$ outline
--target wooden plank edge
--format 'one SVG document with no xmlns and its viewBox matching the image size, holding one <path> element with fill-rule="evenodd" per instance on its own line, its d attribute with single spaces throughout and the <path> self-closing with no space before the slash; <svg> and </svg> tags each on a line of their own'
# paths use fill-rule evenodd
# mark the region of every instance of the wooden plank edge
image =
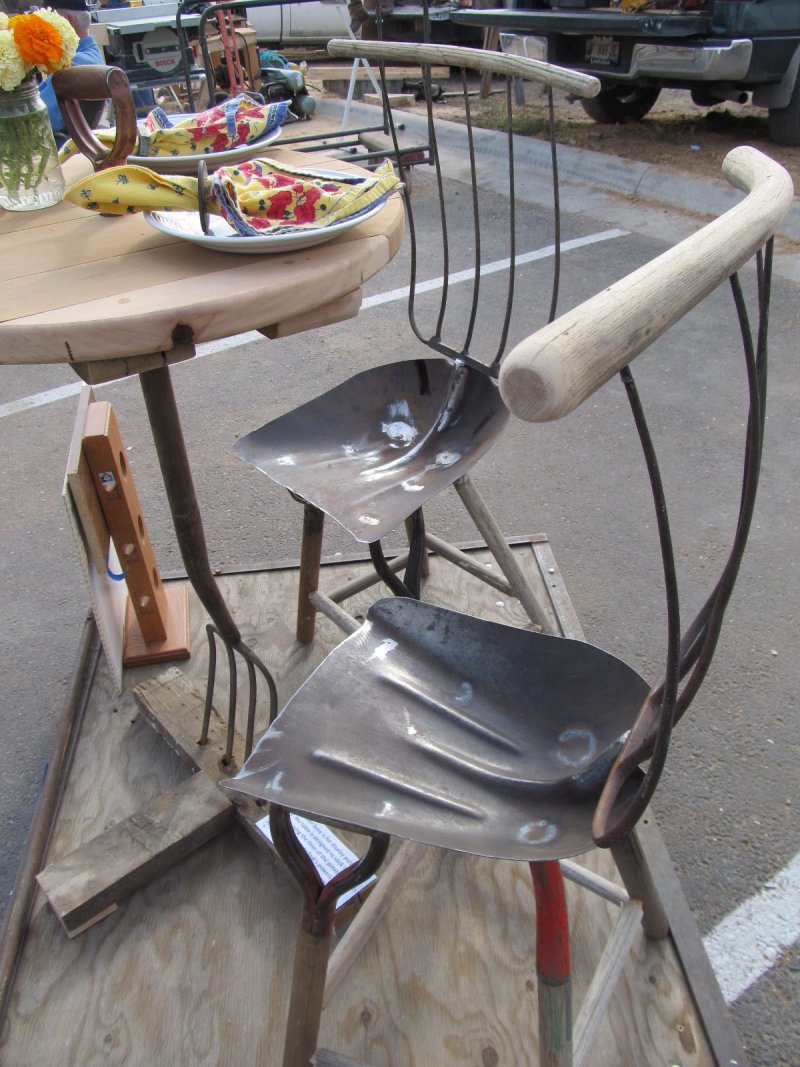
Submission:
<svg viewBox="0 0 800 1067">
<path fill-rule="evenodd" d="M 149 805 L 40 871 L 35 878 L 68 936 L 74 937 L 114 911 L 118 904 L 147 882 L 161 874 L 219 833 L 233 818 L 234 806 L 202 772 L 158 797 Z"/>
<path fill-rule="evenodd" d="M 133 691 L 134 700 L 145 721 L 163 738 L 180 759 L 193 770 L 202 770 L 216 783 L 235 774 L 244 761 L 244 741 L 238 729 L 234 729 L 234 739 L 230 764 L 223 763 L 227 739 L 227 725 L 218 712 L 213 707 L 209 725 L 207 742 L 203 745 L 199 742 L 205 705 L 205 695 L 175 666 L 135 687 Z"/>
<path fill-rule="evenodd" d="M 25 940 L 37 885 L 34 875 L 45 860 L 73 755 L 79 739 L 83 719 L 101 652 L 100 638 L 91 614 L 85 621 L 78 654 L 48 770 L 25 847 L 0 944 L 0 1026 L 4 1023 L 10 995 Z"/>
<path fill-rule="evenodd" d="M 660 898 L 669 922 L 670 937 L 717 1067 L 749 1067 L 750 1061 L 703 945 L 702 934 L 685 896 L 659 827 L 651 813 L 640 820 L 634 832 L 659 891 Z"/>
<path fill-rule="evenodd" d="M 280 570 L 299 569 L 300 563 L 299 559 L 285 559 L 281 560 L 247 564 L 239 564 L 231 568 L 216 568 L 213 573 L 217 577 L 232 577 L 257 573 L 268 573 Z M 370 556 L 362 553 L 344 553 L 336 555 L 323 556 L 320 563 L 322 567 L 361 563 L 371 563 Z M 546 544 L 550 541 L 545 533 L 517 535 L 505 539 L 511 548 L 529 545 Z M 451 546 L 465 552 L 472 551 L 490 550 L 483 540 L 476 539 L 462 542 L 453 542 Z M 163 572 L 162 577 L 164 581 L 187 580 L 187 573 L 182 570 Z M 387 549 L 386 554 L 387 560 L 391 562 L 400 552 Z"/>
</svg>

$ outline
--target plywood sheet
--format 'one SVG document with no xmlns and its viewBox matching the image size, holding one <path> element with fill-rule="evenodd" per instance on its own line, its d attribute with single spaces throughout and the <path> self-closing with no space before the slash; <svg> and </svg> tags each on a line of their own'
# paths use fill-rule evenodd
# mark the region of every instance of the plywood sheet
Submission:
<svg viewBox="0 0 800 1067">
<path fill-rule="evenodd" d="M 88 1067 L 92 1065 L 226 1067 L 279 1067 L 299 902 L 295 890 L 271 858 L 234 826 L 123 902 L 112 916 L 70 941 L 41 896 L 37 900 L 0 1045 L 3 1067 Z M 362 1063 L 395 1067 L 473 1067 L 477 1064 L 528 1065 L 536 1062 L 536 1030 L 533 899 L 526 865 L 470 858 L 429 849 L 392 905 L 383 924 L 336 991 L 323 1017 L 320 1044 Z M 54 861 L 183 780 L 188 771 L 137 714 L 130 690 L 159 668 L 126 671 L 124 693 L 118 697 L 108 674 L 98 677 L 49 857 Z M 669 941 L 651 945 L 639 937 L 594 1048 L 592 1067 L 658 1063 L 705 1067 L 713 1062 Z M 332 624 L 323 619 L 312 647 L 297 647 L 292 638 L 296 571 L 274 570 L 222 578 L 223 590 L 244 633 L 268 663 L 276 664 L 280 699 L 285 699 L 340 637 Z M 613 918 L 613 907 L 570 886 L 576 1009 L 580 1004 Z M 523 626 L 526 620 L 516 602 L 434 560 L 427 596 L 454 607 Z M 205 672 L 202 609 L 192 603 L 193 658 L 181 667 L 197 681 Z M 334 588 L 360 572 L 361 563 L 322 569 L 323 588 Z M 584 862 L 607 877 L 616 877 L 609 855 L 593 852 Z M 543 557 L 545 582 L 562 598 L 555 564 Z M 517 549 L 528 572 L 536 570 L 530 546 Z M 364 611 L 370 594 L 360 594 L 351 610 Z"/>
</svg>

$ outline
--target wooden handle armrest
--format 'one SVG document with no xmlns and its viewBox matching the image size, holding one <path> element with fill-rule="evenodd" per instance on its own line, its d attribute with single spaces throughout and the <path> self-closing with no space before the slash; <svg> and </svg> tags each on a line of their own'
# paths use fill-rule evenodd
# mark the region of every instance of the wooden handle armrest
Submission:
<svg viewBox="0 0 800 1067">
<path fill-rule="evenodd" d="M 90 159 L 95 169 L 103 169 L 125 163 L 129 155 L 134 152 L 138 138 L 135 108 L 127 76 L 121 69 L 102 65 L 79 65 L 53 74 L 53 89 L 68 132 L 81 152 Z M 80 101 L 92 101 L 111 99 L 114 106 L 116 126 L 115 142 L 110 150 L 100 143 L 92 132 L 80 108 Z"/>
<path fill-rule="evenodd" d="M 500 374 L 500 392 L 509 410 L 523 421 L 538 422 L 554 420 L 572 411 L 747 261 L 773 235 L 790 208 L 793 197 L 792 181 L 784 168 L 755 149 L 739 146 L 726 155 L 722 170 L 729 183 L 748 194 L 743 201 L 687 239 L 519 343 L 504 359 Z"/>
<path fill-rule="evenodd" d="M 594 77 L 528 58 L 457 46 L 343 39 L 334 39 L 329 42 L 328 51 L 331 56 L 342 58 L 362 57 L 373 62 L 380 61 L 417 64 L 446 65 L 477 71 L 517 77 L 553 87 L 583 97 L 593 97 L 600 91 L 600 81 Z"/>
</svg>

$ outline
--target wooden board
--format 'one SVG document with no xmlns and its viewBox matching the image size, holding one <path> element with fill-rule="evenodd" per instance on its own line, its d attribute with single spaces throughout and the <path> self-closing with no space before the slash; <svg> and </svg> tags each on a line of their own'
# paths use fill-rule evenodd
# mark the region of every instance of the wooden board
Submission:
<svg viewBox="0 0 800 1067">
<path fill-rule="evenodd" d="M 108 553 L 110 542 L 110 534 L 94 486 L 93 478 L 82 449 L 82 445 L 88 410 L 95 398 L 91 387 L 86 386 L 81 389 L 68 455 L 63 493 L 69 492 L 80 522 L 87 560 L 98 574 L 105 576 L 108 565 Z"/>
<path fill-rule="evenodd" d="M 279 335 L 283 321 L 291 321 L 291 333 L 301 328 L 298 321 L 338 302 L 340 316 L 356 291 L 394 256 L 402 242 L 404 213 L 400 196 L 391 196 L 379 213 L 332 241 L 313 248 L 261 256 L 231 254 L 209 250 L 153 230 L 139 214 L 106 218 L 66 202 L 47 212 L 46 226 L 37 218 L 13 217 L 42 214 L 5 212 L 0 215 L 0 274 L 5 298 L 0 311 L 0 363 L 78 362 L 136 357 L 257 329 L 272 329 Z M 328 166 L 350 171 L 354 165 L 276 148 L 276 159 L 308 165 L 324 160 Z M 75 157 L 64 164 L 68 183 L 77 183 L 91 170 L 87 160 Z"/>
<path fill-rule="evenodd" d="M 335 63 L 329 61 L 325 63 L 310 63 L 306 77 L 307 82 L 313 85 L 321 84 L 326 87 L 343 83 L 348 84 L 352 74 L 352 64 L 347 62 Z M 421 76 L 420 66 L 387 66 L 387 78 L 390 84 L 407 79 L 420 80 Z M 431 68 L 431 77 L 435 80 L 447 80 L 450 75 L 450 67 L 441 65 Z M 360 62 L 356 69 L 356 80 L 361 81 L 369 79 L 369 73 Z M 377 64 L 374 73 L 378 76 Z"/>
<path fill-rule="evenodd" d="M 106 664 L 112 674 L 118 691 L 122 690 L 124 622 L 127 598 L 127 590 L 124 583 L 113 579 L 109 574 L 120 574 L 121 567 L 94 489 L 92 475 L 82 451 L 82 443 L 88 407 L 95 397 L 90 387 L 81 390 L 69 451 L 62 494 L 70 526 L 75 539 L 77 554 L 89 594 L 92 610 L 106 656 Z"/>
<path fill-rule="evenodd" d="M 148 806 L 97 837 L 88 845 L 71 853 L 38 875 L 37 880 L 69 936 L 75 936 L 92 924 L 112 913 L 133 890 L 147 884 L 155 876 L 217 835 L 224 825 L 233 818 L 234 807 L 205 774 L 195 774 L 192 778 L 159 796 Z"/>
<path fill-rule="evenodd" d="M 130 667 L 185 659 L 190 657 L 188 587 L 184 585 L 166 584 L 162 587 L 165 595 L 165 613 L 166 635 L 164 639 L 145 640 L 129 596 L 126 609 L 123 661 L 125 667 Z"/>
<path fill-rule="evenodd" d="M 52 1067 L 55 1054 L 66 1067 L 100 1064 L 146 1067 L 162 1063 L 212 1067 L 279 1067 L 298 908 L 297 892 L 268 855 L 234 826 L 125 900 L 111 916 L 71 941 L 41 895 L 37 899 L 0 1043 L 3 1067 Z M 477 1064 L 535 1064 L 536 1032 L 533 897 L 526 865 L 478 859 L 428 849 L 405 887 L 399 892 L 379 930 L 335 992 L 323 1017 L 320 1045 L 359 1063 L 397 1067 L 473 1067 Z M 186 779 L 187 769 L 137 713 L 131 688 L 160 672 L 156 667 L 127 671 L 121 698 L 105 671 L 98 676 L 50 851 L 51 863 Z M 670 941 L 648 943 L 639 935 L 591 1057 L 593 1067 L 658 1063 L 705 1067 L 714 1063 Z M 257 636 L 259 655 L 281 666 L 276 681 L 283 701 L 340 638 L 333 624 L 320 619 L 317 640 L 310 648 L 295 645 L 292 635 L 297 574 L 289 569 L 223 577 L 223 590 L 247 640 Z M 569 885 L 577 1010 L 610 928 L 615 908 Z M 429 599 L 501 621 L 525 625 L 519 605 L 434 559 L 426 588 Z M 526 571 L 537 574 L 569 627 L 569 606 L 547 546 L 538 543 L 539 567 L 529 546 L 516 548 Z M 204 615 L 192 601 L 194 658 L 180 668 L 196 680 L 205 675 Z M 345 563 L 323 569 L 322 589 L 337 587 L 362 572 L 363 564 Z M 594 852 L 580 862 L 617 881 L 609 855 Z M 364 611 L 371 594 L 358 594 L 350 610 Z"/>
</svg>

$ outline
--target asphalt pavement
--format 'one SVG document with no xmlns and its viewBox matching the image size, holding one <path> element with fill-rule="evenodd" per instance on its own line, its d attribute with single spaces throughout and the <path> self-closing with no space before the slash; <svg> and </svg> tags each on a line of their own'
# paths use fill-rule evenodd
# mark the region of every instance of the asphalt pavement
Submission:
<svg viewBox="0 0 800 1067">
<path fill-rule="evenodd" d="M 800 989 L 800 906 L 796 694 L 800 683 L 795 621 L 800 615 L 797 563 L 798 411 L 796 253 L 791 241 L 800 238 L 794 211 L 777 261 L 772 320 L 770 409 L 762 488 L 751 541 L 714 669 L 701 698 L 677 733 L 655 811 L 693 911 L 722 971 L 739 947 L 753 966 L 751 982 L 727 987 L 735 1020 L 757 1067 L 800 1063 L 800 1024 L 795 1007 Z M 0 892 L 8 898 L 47 765 L 88 602 L 60 495 L 76 403 L 75 380 L 66 366 L 0 367 L 0 539 L 0 661 L 3 665 L 3 745 L 0 751 L 0 826 L 5 844 L 0 865 Z M 652 522 L 622 390 L 610 382 L 580 411 L 557 425 L 534 428 L 515 423 L 476 471 L 476 480 L 509 535 L 547 532 L 588 636 L 653 675 L 662 650 Z M 248 336 L 227 345 L 205 346 L 198 358 L 173 370 L 214 568 L 229 568 L 297 556 L 297 508 L 281 492 L 231 457 L 235 437 L 368 365 L 409 354 L 402 303 L 386 296 L 404 283 L 406 251 L 369 284 L 364 308 L 356 320 L 275 343 Z M 688 611 L 703 598 L 732 526 L 743 424 L 741 371 L 729 304 L 721 294 L 696 313 L 636 369 L 664 456 L 668 493 L 679 523 L 678 550 Z M 665 176 L 656 169 L 570 149 L 560 150 L 565 239 L 576 243 L 564 258 L 561 308 L 572 306 L 698 227 L 697 205 L 713 215 L 740 198 L 722 184 Z M 118 415 L 159 563 L 166 574 L 180 566 L 137 382 L 125 380 L 102 388 Z M 531 143 L 518 199 L 528 204 L 526 250 L 548 244 L 548 186 L 538 178 L 537 145 Z M 456 542 L 475 536 L 461 512 L 441 498 L 429 510 L 430 527 Z M 533 309 L 544 306 L 547 269 L 534 264 L 522 272 Z M 414 195 L 426 211 L 431 194 L 423 173 L 412 175 Z M 450 191 L 456 197 L 463 174 L 463 159 L 451 160 Z M 765 900 L 789 918 L 776 934 Z M 325 550 L 350 549 L 350 542 L 334 533 Z M 499 196 L 491 207 L 500 223 L 505 210 Z M 483 184 L 493 192 L 492 166 Z"/>
</svg>

